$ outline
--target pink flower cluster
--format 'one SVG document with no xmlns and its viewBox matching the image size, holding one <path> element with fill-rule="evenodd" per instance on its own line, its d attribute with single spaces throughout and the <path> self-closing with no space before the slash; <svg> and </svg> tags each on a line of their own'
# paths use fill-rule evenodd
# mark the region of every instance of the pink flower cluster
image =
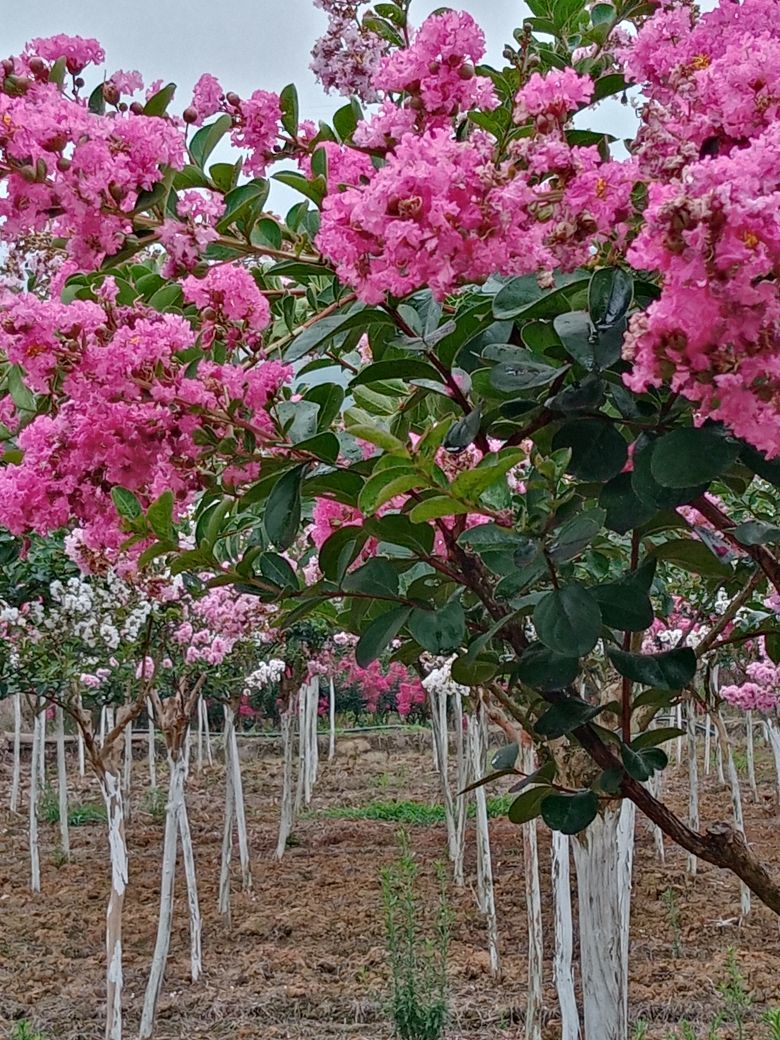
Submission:
<svg viewBox="0 0 780 1040">
<path fill-rule="evenodd" d="M 361 23 L 358 17 L 359 8 L 363 0 L 314 0 L 315 6 L 327 13 L 328 23 L 326 31 L 316 42 L 311 52 L 312 58 L 311 69 L 327 93 L 333 91 L 346 96 L 354 95 L 368 103 L 376 101 L 378 96 L 373 83 L 374 74 L 381 58 L 388 46 L 386 41 Z"/>
<path fill-rule="evenodd" d="M 746 711 L 754 710 L 765 713 L 770 713 L 780 707 L 780 666 L 773 664 L 767 657 L 747 665 L 745 671 L 748 678 L 743 683 L 724 686 L 720 691 L 721 696 L 732 705 Z"/>
<path fill-rule="evenodd" d="M 189 665 L 200 663 L 217 666 L 223 663 L 241 641 L 249 639 L 268 626 L 269 608 L 255 597 L 237 592 L 231 587 L 223 586 L 209 589 L 202 598 L 190 600 L 185 611 L 185 619 L 175 630 L 172 637 L 183 649 L 185 663 Z"/>
<path fill-rule="evenodd" d="M 244 161 L 244 169 L 254 176 L 262 176 L 272 156 L 279 131 L 281 112 L 279 95 L 271 92 L 256 89 L 246 100 L 231 92 L 225 93 L 219 81 L 211 74 L 205 73 L 198 80 L 194 89 L 191 108 L 192 119 L 198 126 L 207 118 L 221 111 L 230 115 L 233 124 L 229 139 L 235 147 L 248 150 L 248 155 Z"/>
</svg>

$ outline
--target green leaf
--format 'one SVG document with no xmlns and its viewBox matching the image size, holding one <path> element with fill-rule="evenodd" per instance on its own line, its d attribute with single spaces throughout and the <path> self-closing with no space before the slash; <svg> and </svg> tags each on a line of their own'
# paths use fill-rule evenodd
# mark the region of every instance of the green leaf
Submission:
<svg viewBox="0 0 780 1040">
<path fill-rule="evenodd" d="M 496 389 L 504 393 L 548 385 L 563 373 L 564 369 L 556 368 L 533 359 L 527 352 L 517 348 L 517 360 L 499 362 L 493 367 L 490 374 L 490 383 Z"/>
<path fill-rule="evenodd" d="M 519 747 L 515 741 L 504 746 L 493 754 L 490 764 L 493 770 L 512 770 L 516 763 L 519 752 Z"/>
<path fill-rule="evenodd" d="M 475 501 L 485 490 L 504 477 L 506 473 L 524 459 L 525 455 L 521 450 L 512 451 L 505 451 L 499 456 L 489 455 L 473 469 L 465 470 L 456 476 L 451 485 L 452 494 L 463 499 Z"/>
<path fill-rule="evenodd" d="M 272 552 L 265 552 L 258 557 L 258 565 L 260 574 L 274 584 L 284 588 L 297 589 L 299 585 L 297 577 L 292 566 L 284 557 Z"/>
<path fill-rule="evenodd" d="M 508 811 L 508 817 L 511 822 L 517 825 L 526 824 L 540 815 L 542 804 L 551 794 L 553 789 L 547 785 L 533 787 L 519 795 L 512 803 Z"/>
<path fill-rule="evenodd" d="M 617 429 L 610 423 L 596 419 L 577 419 L 566 423 L 557 431 L 552 442 L 553 449 L 571 448 L 571 456 L 568 471 L 578 478 L 586 481 L 605 482 L 617 476 L 623 468 L 628 458 L 627 443 Z"/>
<path fill-rule="evenodd" d="M 414 639 L 426 650 L 437 655 L 450 653 L 461 646 L 465 637 L 465 614 L 458 600 L 453 600 L 442 608 L 431 610 L 414 609 L 409 617 L 408 627 Z"/>
<path fill-rule="evenodd" d="M 141 504 L 135 495 L 129 490 L 115 485 L 111 490 L 111 495 L 113 502 L 118 514 L 124 519 L 129 520 L 134 520 L 141 516 L 143 512 Z"/>
<path fill-rule="evenodd" d="M 605 526 L 619 534 L 623 534 L 634 528 L 641 526 L 656 514 L 656 507 L 640 499 L 633 489 L 631 473 L 620 473 L 606 484 L 601 490 L 598 500 L 599 505 L 606 510 Z"/>
<path fill-rule="evenodd" d="M 675 429 L 655 442 L 650 465 L 652 477 L 663 487 L 686 488 L 702 483 L 707 483 L 719 476 L 732 465 L 738 454 L 739 446 L 735 441 L 731 441 L 715 428 L 709 427 Z"/>
<path fill-rule="evenodd" d="M 394 608 L 375 619 L 361 636 L 355 648 L 355 658 L 358 665 L 363 669 L 379 657 L 382 652 L 401 630 L 409 617 L 410 608 L 403 606 Z"/>
<path fill-rule="evenodd" d="M 156 116 L 160 117 L 165 115 L 168 107 L 173 98 L 177 85 L 173 83 L 169 83 L 152 96 L 146 103 L 143 111 L 145 116 Z"/>
<path fill-rule="evenodd" d="M 404 494 L 421 485 L 422 479 L 413 468 L 407 465 L 401 465 L 392 469 L 384 469 L 368 479 L 360 493 L 358 500 L 358 506 L 361 512 L 367 516 L 373 515 L 380 507 L 398 495 Z"/>
<path fill-rule="evenodd" d="M 189 150 L 193 163 L 202 170 L 218 143 L 231 127 L 232 121 L 230 116 L 223 113 L 212 123 L 201 127 L 194 135 L 189 145 Z"/>
<path fill-rule="evenodd" d="M 649 780 L 655 772 L 666 767 L 668 760 L 667 754 L 658 748 L 651 748 L 637 751 L 627 745 L 621 744 L 621 757 L 627 773 L 635 779 L 641 782 Z"/>
<path fill-rule="evenodd" d="M 520 314 L 527 305 L 534 302 L 540 298 L 542 294 L 537 278 L 531 275 L 511 279 L 507 284 L 502 287 L 496 295 L 493 302 L 493 316 L 498 320 L 511 319 Z"/>
<path fill-rule="evenodd" d="M 603 706 L 589 704 L 577 698 L 570 697 L 550 707 L 543 713 L 534 726 L 536 732 L 547 739 L 553 740 L 573 731 L 588 722 L 603 711 Z"/>
<path fill-rule="evenodd" d="M 579 658 L 560 655 L 541 644 L 533 643 L 523 652 L 515 669 L 514 674 L 518 681 L 530 687 L 545 691 L 562 690 L 574 681 L 579 671 Z"/>
<path fill-rule="evenodd" d="M 173 493 L 169 490 L 164 492 L 154 501 L 150 505 L 147 510 L 147 519 L 154 533 L 163 541 L 169 542 L 177 540 L 172 518 L 174 501 Z"/>
<path fill-rule="evenodd" d="M 658 727 L 660 728 L 649 729 L 634 738 L 631 742 L 631 747 L 635 750 L 641 750 L 646 748 L 653 747 L 665 742 L 685 735 L 685 730 L 675 727 Z"/>
<path fill-rule="evenodd" d="M 775 544 L 780 542 L 780 527 L 753 520 L 740 524 L 734 529 L 733 534 L 742 545 L 749 546 L 768 544 Z"/>
<path fill-rule="evenodd" d="M 350 387 L 365 385 L 390 379 L 398 379 L 407 381 L 413 379 L 426 379 L 441 382 L 441 378 L 435 368 L 423 361 L 411 358 L 405 358 L 376 362 L 365 367 L 348 383 Z"/>
<path fill-rule="evenodd" d="M 731 576 L 732 570 L 730 566 L 719 559 L 702 541 L 686 538 L 680 538 L 667 541 L 657 546 L 652 547 L 651 551 L 656 558 L 670 563 L 684 570 L 706 577 L 717 577 L 726 578 Z"/>
<path fill-rule="evenodd" d="M 281 90 L 279 97 L 281 112 L 281 121 L 283 127 L 291 137 L 297 138 L 299 122 L 299 107 L 297 90 L 294 84 L 289 84 Z"/>
<path fill-rule="evenodd" d="M 631 305 L 633 297 L 633 278 L 622 268 L 602 268 L 594 272 L 591 278 L 588 295 L 588 306 L 591 319 L 596 328 L 609 328 L 615 325 L 625 317 Z"/>
<path fill-rule="evenodd" d="M 376 556 L 360 567 L 346 574 L 341 584 L 343 590 L 348 593 L 360 592 L 378 596 L 397 597 L 399 587 L 398 574 L 388 560 Z"/>
<path fill-rule="evenodd" d="M 617 93 L 621 93 L 626 90 L 628 85 L 623 75 L 618 73 L 605 75 L 601 77 L 596 81 L 592 100 L 594 103 Z"/>
<path fill-rule="evenodd" d="M 588 653 L 595 647 L 601 631 L 601 616 L 598 602 L 590 591 L 579 585 L 573 584 L 547 593 L 536 605 L 533 615 L 533 622 L 539 639 L 553 651 L 569 657 L 578 657 Z"/>
<path fill-rule="evenodd" d="M 591 508 L 575 516 L 559 529 L 549 550 L 550 558 L 556 563 L 564 562 L 574 558 L 584 550 L 602 529 L 606 515 L 606 510 L 599 508 Z"/>
<path fill-rule="evenodd" d="M 7 374 L 8 390 L 15 406 L 21 411 L 34 412 L 36 408 L 36 402 L 35 397 L 24 381 L 23 369 L 17 364 L 13 364 L 8 367 Z"/>
<path fill-rule="evenodd" d="M 309 179 L 299 173 L 292 171 L 283 171 L 273 174 L 273 179 L 299 192 L 312 201 L 319 207 L 327 193 L 327 184 L 324 177 L 318 176 Z"/>
<path fill-rule="evenodd" d="M 647 445 L 633 455 L 633 469 L 631 473 L 632 488 L 639 499 L 657 510 L 672 508 L 689 502 L 705 492 L 708 484 L 702 483 L 688 488 L 672 488 L 661 485 L 654 477 L 652 471 L 652 462 L 657 441 Z"/>
<path fill-rule="evenodd" d="M 267 181 L 262 179 L 256 179 L 233 189 L 224 196 L 225 210 L 217 225 L 217 230 L 224 232 L 234 223 L 244 221 L 249 217 L 258 217 L 262 211 L 269 194 L 269 185 Z"/>
<path fill-rule="evenodd" d="M 468 514 L 472 508 L 451 498 L 443 495 L 425 498 L 414 506 L 409 512 L 410 519 L 415 523 L 419 523 L 443 517 Z"/>
<path fill-rule="evenodd" d="M 644 631 L 653 623 L 654 613 L 651 601 L 644 588 L 632 578 L 627 578 L 622 581 L 604 584 L 593 588 L 592 591 L 600 606 L 603 623 L 609 627 L 632 632 Z"/>
<path fill-rule="evenodd" d="M 482 418 L 481 409 L 476 408 L 467 415 L 453 423 L 446 435 L 443 442 L 445 449 L 455 452 L 464 449 L 472 443 L 479 433 Z"/>
<path fill-rule="evenodd" d="M 340 583 L 343 579 L 347 569 L 357 557 L 366 541 L 368 535 L 361 527 L 354 525 L 346 525 L 333 532 L 323 543 L 320 548 L 318 560 L 320 569 L 325 577 L 329 580 Z"/>
<path fill-rule="evenodd" d="M 583 311 L 575 311 L 556 316 L 554 320 L 553 327 L 570 356 L 585 368 L 590 369 L 595 368 L 594 342 L 595 332 L 587 313 Z"/>
<path fill-rule="evenodd" d="M 296 452 L 309 452 L 318 459 L 329 464 L 335 463 L 338 458 L 340 450 L 340 445 L 336 435 L 328 431 L 324 431 L 296 443 Z"/>
<path fill-rule="evenodd" d="M 661 689 L 680 690 L 687 686 L 693 679 L 696 671 L 696 656 L 693 650 L 687 646 L 662 653 L 649 655 L 637 654 L 615 649 L 608 649 L 608 656 L 618 672 L 636 683 Z"/>
<path fill-rule="evenodd" d="M 333 125 L 338 135 L 342 142 L 350 139 L 359 122 L 363 118 L 363 114 L 359 104 L 355 99 L 351 99 L 349 103 L 336 111 L 333 116 Z"/>
<path fill-rule="evenodd" d="M 426 523 L 414 523 L 407 515 L 400 513 L 388 513 L 381 517 L 375 517 L 366 521 L 364 525 L 366 531 L 381 541 L 406 548 L 419 555 L 428 556 L 432 552 L 434 540 L 434 532 L 432 526 Z"/>
<path fill-rule="evenodd" d="M 585 829 L 595 818 L 598 812 L 599 804 L 597 796 L 590 789 L 573 794 L 551 794 L 542 801 L 541 808 L 541 815 L 547 825 L 553 830 L 569 835 L 578 833 Z"/>
<path fill-rule="evenodd" d="M 286 551 L 295 540 L 301 522 L 301 483 L 306 470 L 306 466 L 297 466 L 282 475 L 274 485 L 268 497 L 263 516 L 264 527 L 269 540 L 279 548 Z"/>
</svg>

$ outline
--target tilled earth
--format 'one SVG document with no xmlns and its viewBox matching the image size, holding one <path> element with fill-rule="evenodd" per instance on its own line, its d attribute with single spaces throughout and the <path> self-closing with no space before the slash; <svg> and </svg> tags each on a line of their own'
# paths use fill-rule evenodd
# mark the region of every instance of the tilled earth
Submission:
<svg viewBox="0 0 780 1040">
<path fill-rule="evenodd" d="M 388 984 L 378 872 L 397 857 L 397 823 L 329 818 L 323 810 L 380 800 L 438 801 L 437 779 L 420 738 L 343 738 L 334 763 L 323 762 L 310 813 L 300 820 L 283 861 L 274 860 L 281 769 L 278 754 L 260 741 L 244 741 L 242 752 L 254 879 L 253 892 L 243 894 L 234 875 L 232 927 L 225 926 L 216 909 L 222 826 L 223 776 L 219 764 L 191 776 L 188 797 L 203 916 L 204 979 L 193 985 L 189 978 L 189 938 L 183 879 L 177 882 L 174 927 L 157 1034 L 160 1040 L 247 1040 L 390 1039 L 386 1008 Z M 9 755 L 0 752 L 0 961 L 0 1035 L 9 1037 L 14 1022 L 25 1018 L 51 1040 L 99 1040 L 103 1035 L 103 933 L 110 872 L 103 823 L 71 828 L 72 861 L 59 863 L 57 825 L 41 825 L 42 893 L 30 893 L 26 817 L 8 813 Z M 747 922 L 740 924 L 737 880 L 703 863 L 693 884 L 686 876 L 686 856 L 668 847 L 665 867 L 656 862 L 651 834 L 642 820 L 638 824 L 632 925 L 630 1006 L 639 1038 L 666 1040 L 683 1020 L 691 1021 L 700 1040 L 708 1040 L 710 1024 L 725 1007 L 719 987 L 727 978 L 727 949 L 732 948 L 751 1002 L 745 1040 L 764 1040 L 761 1013 L 780 1004 L 780 933 L 774 916 L 756 901 Z M 520 832 L 504 818 L 490 824 L 502 958 L 501 979 L 490 978 L 484 927 L 471 885 L 450 891 L 454 920 L 449 973 L 453 1003 L 449 1040 L 521 1038 L 525 998 L 527 934 Z M 127 1036 L 135 1035 L 157 923 L 162 824 L 145 795 L 145 762 L 135 764 L 132 820 L 129 826 L 130 878 L 124 917 Z M 748 837 L 756 851 L 780 872 L 773 770 L 765 749 L 759 748 L 759 804 L 746 799 Z M 423 886 L 433 903 L 436 890 L 435 863 L 446 855 L 445 827 L 434 825 L 408 827 Z M 552 944 L 548 840 L 540 828 L 546 944 L 546 1040 L 561 1040 L 550 960 Z M 729 795 L 711 775 L 702 782 L 702 823 L 729 816 Z M 671 803 L 682 812 L 687 796 L 685 770 L 672 769 L 666 781 Z M 97 786 L 82 780 L 72 798 L 97 803 Z M 473 880 L 474 850 L 470 831 L 466 872 Z M 738 1037 L 728 1022 L 717 1035 L 720 1040 Z"/>
</svg>

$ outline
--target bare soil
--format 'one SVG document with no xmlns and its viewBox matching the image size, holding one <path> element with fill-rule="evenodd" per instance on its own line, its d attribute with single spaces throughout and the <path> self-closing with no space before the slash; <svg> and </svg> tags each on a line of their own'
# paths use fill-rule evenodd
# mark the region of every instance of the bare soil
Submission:
<svg viewBox="0 0 780 1040">
<path fill-rule="evenodd" d="M 223 778 L 221 765 L 191 776 L 188 795 L 204 921 L 204 979 L 190 983 L 188 925 L 182 878 L 177 885 L 174 928 L 157 1033 L 160 1040 L 318 1040 L 324 1038 L 391 1039 L 386 1009 L 388 983 L 378 874 L 397 854 L 395 823 L 327 818 L 324 809 L 391 799 L 439 801 L 429 752 L 417 737 L 407 740 L 342 740 L 334 763 L 323 763 L 311 813 L 297 824 L 293 841 L 281 864 L 274 859 L 280 780 L 279 757 L 267 743 L 245 741 L 242 753 L 254 877 L 254 891 L 243 894 L 234 876 L 232 929 L 227 929 L 216 911 L 222 824 Z M 0 754 L 0 1036 L 9 1037 L 14 1022 L 26 1018 L 50 1040 L 99 1040 L 103 1035 L 103 932 L 110 871 L 103 824 L 71 828 L 72 861 L 59 863 L 57 825 L 41 825 L 42 893 L 30 894 L 26 817 L 8 813 L 9 755 Z M 752 1002 L 745 1040 L 764 1040 L 761 1012 L 780 1005 L 780 934 L 776 917 L 755 901 L 750 919 L 740 925 L 737 879 L 703 863 L 693 884 L 686 876 L 686 854 L 668 847 L 665 867 L 656 862 L 651 834 L 642 819 L 638 823 L 632 927 L 630 1003 L 632 1022 L 647 1022 L 646 1040 L 667 1040 L 682 1021 L 689 1020 L 702 1040 L 724 1003 L 717 986 L 726 979 L 727 947 L 733 947 Z M 503 972 L 500 981 L 490 978 L 484 927 L 471 886 L 449 892 L 455 916 L 450 963 L 452 1013 L 449 1040 L 521 1038 L 526 981 L 527 931 L 520 832 L 504 818 L 491 824 Z M 130 880 L 125 909 L 125 968 L 127 1036 L 135 1035 L 156 928 L 162 824 L 144 808 L 145 762 L 135 763 L 132 821 L 129 826 Z M 747 835 L 758 853 L 780 870 L 774 779 L 770 758 L 759 748 L 759 804 L 746 799 Z M 439 825 L 408 828 L 426 891 L 434 900 L 436 862 L 446 855 L 445 827 Z M 548 841 L 540 828 L 546 939 L 546 1040 L 561 1038 L 550 961 L 552 936 Z M 729 797 L 712 775 L 703 779 L 702 818 L 705 823 L 729 816 Z M 685 769 L 671 770 L 667 780 L 671 803 L 682 812 L 687 798 Z M 78 799 L 98 802 L 97 785 L 86 780 L 76 784 Z M 671 889 L 679 914 L 678 949 L 669 906 Z M 474 851 L 471 835 L 466 866 L 473 877 Z M 738 1034 L 726 1024 L 717 1037 L 730 1040 Z"/>
</svg>

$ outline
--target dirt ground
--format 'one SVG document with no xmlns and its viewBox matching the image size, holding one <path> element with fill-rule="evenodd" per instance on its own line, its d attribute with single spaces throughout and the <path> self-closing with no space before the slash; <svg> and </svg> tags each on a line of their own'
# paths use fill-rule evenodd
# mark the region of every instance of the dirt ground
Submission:
<svg viewBox="0 0 780 1040">
<path fill-rule="evenodd" d="M 257 741 L 242 748 L 254 878 L 254 891 L 244 895 L 233 877 L 233 931 L 227 931 L 216 911 L 222 821 L 223 775 L 219 765 L 191 777 L 188 796 L 204 921 L 204 979 L 193 985 L 188 976 L 189 943 L 183 883 L 177 885 L 174 929 L 157 1034 L 160 1040 L 318 1040 L 325 1037 L 388 1040 L 393 1035 L 386 1016 L 387 983 L 378 871 L 397 857 L 396 823 L 327 818 L 322 810 L 380 799 L 438 801 L 437 780 L 419 737 L 407 741 L 343 739 L 334 763 L 323 763 L 311 813 L 297 824 L 293 841 L 281 864 L 274 859 L 280 779 L 278 756 Z M 103 1034 L 103 933 L 109 874 L 104 827 L 100 822 L 71 829 L 72 862 L 59 865 L 57 825 L 41 825 L 42 893 L 30 894 L 26 818 L 8 813 L 9 755 L 0 751 L 0 1035 L 8 1037 L 14 1021 L 26 1018 L 50 1040 L 100 1040 Z M 694 884 L 687 879 L 685 854 L 668 848 L 665 868 L 656 862 L 650 833 L 642 820 L 638 824 L 631 954 L 631 1019 L 645 1040 L 666 1040 L 682 1020 L 690 1020 L 701 1040 L 724 1003 L 717 986 L 725 980 L 727 947 L 733 947 L 752 1002 L 745 1040 L 764 1040 L 761 1012 L 780 1005 L 780 936 L 777 920 L 760 904 L 740 927 L 738 882 L 704 863 Z M 499 982 L 489 976 L 485 931 L 471 886 L 449 891 L 455 916 L 449 971 L 452 997 L 450 1040 L 499 1040 L 522 1037 L 527 939 L 520 834 L 506 819 L 491 822 L 503 973 Z M 146 764 L 139 758 L 134 773 L 134 814 L 129 828 L 130 880 L 125 909 L 125 968 L 127 1036 L 135 1035 L 156 927 L 162 823 L 142 809 Z M 746 803 L 749 838 L 757 852 L 780 871 L 772 766 L 763 748 L 759 750 L 759 804 Z M 550 961 L 552 942 L 548 839 L 540 829 L 546 935 L 546 1040 L 561 1040 Z M 409 827 L 424 883 L 433 899 L 436 861 L 446 855 L 444 825 Z M 711 775 L 704 783 L 702 817 L 705 823 L 728 815 L 728 795 Z M 675 807 L 682 811 L 687 779 L 680 769 L 667 780 Z M 97 802 L 96 786 L 85 780 L 77 797 Z M 466 867 L 473 878 L 474 850 L 471 834 Z M 671 904 L 680 915 L 676 945 Z M 718 1040 L 737 1036 L 725 1026 Z"/>
</svg>

